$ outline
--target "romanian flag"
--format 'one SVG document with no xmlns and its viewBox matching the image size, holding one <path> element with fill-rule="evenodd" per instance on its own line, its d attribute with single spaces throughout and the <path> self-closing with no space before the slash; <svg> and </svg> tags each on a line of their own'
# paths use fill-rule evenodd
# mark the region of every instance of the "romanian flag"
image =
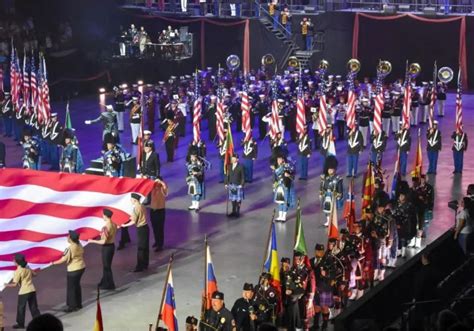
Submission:
<svg viewBox="0 0 474 331">
<path fill-rule="evenodd" d="M 422 130 L 418 129 L 418 140 L 416 153 L 412 172 L 411 173 L 412 177 L 420 177 L 422 173 L 423 161 L 422 151 L 421 142 L 421 131 Z"/>
<path fill-rule="evenodd" d="M 104 329 L 103 325 L 101 309 L 99 297 L 100 297 L 100 293 L 98 289 L 97 298 L 97 303 L 96 318 L 94 326 L 93 331 L 103 331 Z"/>
<path fill-rule="evenodd" d="M 216 277 L 215 276 L 214 267 L 212 261 L 211 255 L 210 248 L 206 240 L 206 254 L 205 261 L 206 259 L 205 280 L 205 292 L 204 290 L 206 310 L 211 308 L 211 298 L 213 293 L 218 290 Z"/>
<path fill-rule="evenodd" d="M 170 268 L 169 272 L 165 292 L 165 298 L 163 302 L 163 306 L 161 308 L 161 319 L 164 323 L 169 331 L 178 331 L 178 322 L 176 316 L 176 308 L 173 283 L 172 272 Z"/>
<path fill-rule="evenodd" d="M 333 196 L 332 206 L 330 214 L 329 226 L 328 227 L 328 239 L 329 239 L 333 238 L 338 239 L 339 235 L 338 226 L 337 209 L 336 204 L 337 202 L 335 196 Z"/>
<path fill-rule="evenodd" d="M 264 271 L 270 273 L 272 277 L 272 284 L 275 288 L 280 289 L 280 276 L 279 263 L 277 245 L 275 225 L 272 221 L 271 227 L 271 231 L 270 236 L 268 243 L 267 252 L 264 264 Z"/>
<path fill-rule="evenodd" d="M 363 182 L 364 184 L 362 195 L 362 217 L 366 216 L 365 215 L 364 209 L 367 207 L 371 206 L 374 197 L 375 187 L 375 179 L 373 167 L 372 162 L 369 161 L 366 173 L 365 173 Z"/>
<path fill-rule="evenodd" d="M 352 232 L 352 227 L 355 221 L 356 216 L 355 215 L 355 206 L 354 185 L 354 177 L 350 182 L 347 194 L 347 198 L 344 205 L 343 212 L 343 216 L 347 223 L 347 228 L 351 234 Z"/>
<path fill-rule="evenodd" d="M 231 161 L 231 158 L 234 153 L 234 147 L 231 129 L 229 123 L 227 126 L 227 132 L 225 142 L 226 151 L 224 161 L 224 173 L 226 174 L 228 173 Z"/>
</svg>

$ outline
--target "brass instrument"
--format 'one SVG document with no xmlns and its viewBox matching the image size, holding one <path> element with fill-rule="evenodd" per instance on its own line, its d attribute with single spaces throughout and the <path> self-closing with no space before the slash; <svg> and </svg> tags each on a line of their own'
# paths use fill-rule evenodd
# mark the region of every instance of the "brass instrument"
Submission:
<svg viewBox="0 0 474 331">
<path fill-rule="evenodd" d="M 234 70 L 238 69 L 240 65 L 240 59 L 237 55 L 233 54 L 231 55 L 229 55 L 226 60 L 226 64 L 229 70 L 233 71 Z"/>
<path fill-rule="evenodd" d="M 390 62 L 385 60 L 381 60 L 378 65 L 377 67 L 377 71 L 383 75 L 386 76 L 390 74 L 392 70 L 392 66 Z"/>
<path fill-rule="evenodd" d="M 163 139 L 163 143 L 165 143 L 170 136 L 173 135 L 175 130 L 179 124 L 178 122 L 173 122 L 169 124 L 168 125 L 164 134 Z"/>
<path fill-rule="evenodd" d="M 269 66 L 274 65 L 276 61 L 275 60 L 274 56 L 271 54 L 269 53 L 262 56 L 261 61 L 262 66 Z"/>
<path fill-rule="evenodd" d="M 359 60 L 355 59 L 350 59 L 347 63 L 348 71 L 353 74 L 355 74 L 359 72 L 361 68 L 361 65 Z"/>
<path fill-rule="evenodd" d="M 408 70 L 411 77 L 412 78 L 416 78 L 419 74 L 421 71 L 421 66 L 417 63 L 411 63 L 409 66 Z"/>
<path fill-rule="evenodd" d="M 298 58 L 295 56 L 290 56 L 288 60 L 288 67 L 298 68 L 300 64 Z"/>
<path fill-rule="evenodd" d="M 322 59 L 319 64 L 319 69 L 327 70 L 329 66 L 329 62 L 327 60 L 323 59 Z"/>
<path fill-rule="evenodd" d="M 442 82 L 446 84 L 447 84 L 453 79 L 454 75 L 453 71 L 451 68 L 447 67 L 443 67 L 439 69 L 438 74 L 438 79 Z"/>
</svg>

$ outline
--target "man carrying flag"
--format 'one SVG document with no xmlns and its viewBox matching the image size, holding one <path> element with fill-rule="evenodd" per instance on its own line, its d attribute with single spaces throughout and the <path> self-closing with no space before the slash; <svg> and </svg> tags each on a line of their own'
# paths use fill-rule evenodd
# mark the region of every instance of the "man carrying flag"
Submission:
<svg viewBox="0 0 474 331">
<path fill-rule="evenodd" d="M 236 324 L 231 312 L 224 306 L 224 294 L 216 290 L 212 295 L 211 304 L 211 308 L 206 311 L 204 317 L 200 322 L 200 331 L 214 331 L 218 330 L 223 331 L 231 331 L 235 329 Z"/>
<path fill-rule="evenodd" d="M 466 151 L 468 146 L 468 140 L 467 133 L 463 132 L 462 117 L 462 89 L 461 72 L 461 68 L 459 68 L 458 78 L 458 82 L 456 100 L 456 116 L 455 131 L 451 137 L 454 140 L 452 150 L 453 150 L 454 168 L 454 174 L 462 173 L 463 167 L 463 159 L 464 151 Z"/>
<path fill-rule="evenodd" d="M 438 121 L 435 120 L 431 123 L 434 125 L 427 130 L 427 149 L 429 165 L 427 174 L 435 174 L 436 176 L 437 170 L 437 165 L 439 153 L 442 147 L 441 133 L 438 127 Z"/>
</svg>

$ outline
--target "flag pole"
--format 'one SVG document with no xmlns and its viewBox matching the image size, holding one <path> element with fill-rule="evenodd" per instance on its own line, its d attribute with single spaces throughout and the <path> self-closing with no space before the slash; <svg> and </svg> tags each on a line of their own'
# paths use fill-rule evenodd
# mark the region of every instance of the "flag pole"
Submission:
<svg viewBox="0 0 474 331">
<path fill-rule="evenodd" d="M 165 298 L 166 294 L 166 290 L 168 285 L 169 276 L 171 271 L 171 266 L 174 258 L 174 254 L 171 254 L 168 265 L 167 270 L 167 272 L 163 289 L 162 294 L 161 302 L 159 308 L 159 310 L 157 318 L 155 330 L 158 330 L 159 324 L 162 318 L 162 312 Z"/>
<path fill-rule="evenodd" d="M 205 313 L 207 305 L 208 298 L 207 297 L 208 288 L 207 275 L 207 263 L 208 265 L 207 257 L 208 243 L 207 238 L 207 234 L 205 234 L 204 243 L 205 243 L 204 258 L 204 293 L 202 301 L 201 314 L 201 320 L 205 319 L 204 318 Z"/>
<path fill-rule="evenodd" d="M 274 222 L 275 214 L 275 210 L 274 208 L 272 216 L 268 233 L 268 237 L 266 243 L 266 247 L 265 245 L 263 260 L 261 272 L 262 274 L 264 271 L 266 258 L 268 251 L 268 247 L 269 245 L 271 240 L 272 228 Z"/>
</svg>

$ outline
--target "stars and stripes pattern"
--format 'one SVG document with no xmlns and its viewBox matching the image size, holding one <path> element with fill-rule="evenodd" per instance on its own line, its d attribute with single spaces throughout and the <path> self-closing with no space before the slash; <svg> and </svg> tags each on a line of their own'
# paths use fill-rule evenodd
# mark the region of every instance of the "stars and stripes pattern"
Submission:
<svg viewBox="0 0 474 331">
<path fill-rule="evenodd" d="M 456 129 L 462 130 L 462 123 L 463 119 L 462 114 L 462 84 L 461 67 L 459 67 L 457 83 L 456 105 L 455 121 L 456 119 L 455 125 Z"/>
<path fill-rule="evenodd" d="M 348 76 L 349 85 L 348 90 L 347 111 L 346 115 L 347 123 L 348 128 L 351 129 L 355 126 L 356 110 L 355 112 L 356 98 L 357 100 L 356 95 L 354 82 L 355 74 L 351 71 Z"/>
<path fill-rule="evenodd" d="M 405 86 L 404 93 L 404 97 L 402 113 L 402 128 L 404 128 L 408 129 L 410 126 L 410 112 L 412 95 L 412 89 L 410 75 L 408 69 L 408 63 L 407 61 L 406 70 Z"/>
<path fill-rule="evenodd" d="M 373 121 L 374 134 L 378 134 L 382 132 L 382 113 L 384 105 L 383 82 L 383 77 L 382 73 L 378 72 L 377 75 L 377 79 L 375 92 L 376 94 L 374 100 L 374 123 Z"/>
<path fill-rule="evenodd" d="M 325 91 L 324 92 L 325 82 L 324 78 L 325 74 L 325 70 L 321 69 L 323 70 L 320 70 L 320 75 L 321 79 L 319 87 L 319 111 L 318 115 L 317 124 L 318 130 L 320 134 L 327 128 L 327 105 Z"/>
<path fill-rule="evenodd" d="M 29 61 L 27 60 L 26 51 L 24 55 L 23 66 L 23 87 L 22 91 L 23 97 L 23 103 L 26 107 L 26 111 L 29 112 L 30 104 L 30 86 Z"/>
<path fill-rule="evenodd" d="M 220 142 L 223 142 L 225 138 L 224 129 L 224 115 L 223 92 L 221 87 L 220 84 L 217 93 L 217 98 L 216 119 L 216 129 L 218 137 Z M 220 73 L 220 68 L 219 71 Z"/>
<path fill-rule="evenodd" d="M 242 131 L 245 133 L 244 142 L 251 140 L 252 134 L 250 122 L 250 108 L 248 92 L 247 87 L 247 83 L 245 82 L 243 86 L 241 97 L 241 101 L 242 123 Z"/>
<path fill-rule="evenodd" d="M 302 70 L 300 65 L 299 74 L 299 86 L 298 97 L 296 107 L 297 105 L 296 124 L 296 130 L 298 134 L 300 139 L 301 139 L 305 131 L 306 127 L 306 116 L 305 105 L 303 95 L 303 89 Z"/>
<path fill-rule="evenodd" d="M 38 96 L 38 90 L 36 74 L 35 61 L 34 57 L 31 57 L 30 72 L 30 81 L 31 101 L 31 106 L 33 107 L 33 111 L 36 113 L 37 108 Z"/>
<path fill-rule="evenodd" d="M 40 56 L 40 60 L 42 64 L 41 71 L 42 69 L 42 82 L 40 98 L 41 100 L 41 107 L 43 110 L 43 114 L 47 122 L 48 119 L 49 121 L 51 111 L 49 89 L 47 76 L 46 63 L 44 56 Z"/>
<path fill-rule="evenodd" d="M 16 50 L 14 49 L 12 44 L 11 60 L 10 67 L 10 75 L 11 93 L 11 97 L 12 103 L 15 108 L 15 111 L 19 111 L 20 107 L 20 97 L 22 86 L 22 80 L 20 68 L 19 61 Z"/>
<path fill-rule="evenodd" d="M 24 254 L 32 269 L 49 267 L 51 261 L 59 259 L 68 245 L 67 239 L 69 230 L 77 231 L 83 244 L 89 239 L 95 238 L 101 233 L 103 226 L 103 208 L 109 208 L 113 213 L 113 222 L 119 225 L 126 223 L 129 219 L 132 208 L 130 202 L 130 193 L 135 192 L 147 197 L 154 185 L 154 181 L 143 179 L 120 178 L 16 169 L 7 169 L 0 169 L 0 203 L 2 210 L 0 217 L 0 272 L 0 288 L 10 280 L 15 269 L 13 258 L 14 254 L 19 253 Z"/>
<path fill-rule="evenodd" d="M 195 84 L 194 99 L 195 97 L 193 108 L 193 141 L 197 144 L 201 139 L 201 131 L 200 127 L 202 112 L 202 102 L 201 97 L 199 92 L 198 79 L 198 73 L 196 70 L 195 77 Z"/>
<path fill-rule="evenodd" d="M 437 65 L 435 61 L 434 65 L 433 78 L 433 83 L 431 88 L 430 97 L 429 111 L 428 115 L 429 127 L 431 128 L 433 127 L 434 117 L 434 109 L 437 95 L 436 90 Z"/>
<path fill-rule="evenodd" d="M 282 132 L 280 125 L 279 113 L 278 98 L 278 91 L 277 84 L 275 80 L 273 80 L 272 85 L 272 97 L 271 112 L 270 131 L 270 135 L 271 139 L 275 139 L 277 135 L 277 134 Z"/>
</svg>

